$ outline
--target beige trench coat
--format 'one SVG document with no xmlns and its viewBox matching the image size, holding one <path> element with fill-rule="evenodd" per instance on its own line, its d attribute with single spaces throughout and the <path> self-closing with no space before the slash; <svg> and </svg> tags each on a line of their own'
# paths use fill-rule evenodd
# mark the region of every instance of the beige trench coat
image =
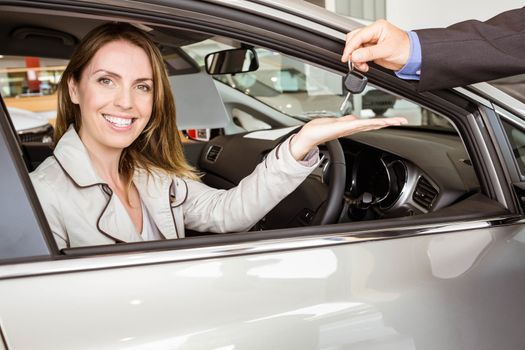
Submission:
<svg viewBox="0 0 525 350">
<path fill-rule="evenodd" d="M 318 163 L 318 150 L 312 150 L 302 162 L 296 162 L 289 150 L 289 138 L 283 143 L 270 152 L 264 162 L 260 163 L 252 173 L 241 181 L 238 186 L 229 190 L 217 190 L 197 181 L 171 176 L 158 172 L 151 175 L 143 170 L 134 171 L 133 181 L 148 212 L 164 239 L 184 238 L 185 227 L 202 232 L 237 232 L 249 229 L 277 204 L 297 187 L 312 171 Z M 127 214 L 123 215 L 115 206 L 118 198 L 96 173 L 85 148 L 75 129 L 71 127 L 60 140 L 54 151 L 54 156 L 47 158 L 30 176 L 59 248 L 110 244 L 118 242 L 135 242 L 143 240 Z"/>
</svg>

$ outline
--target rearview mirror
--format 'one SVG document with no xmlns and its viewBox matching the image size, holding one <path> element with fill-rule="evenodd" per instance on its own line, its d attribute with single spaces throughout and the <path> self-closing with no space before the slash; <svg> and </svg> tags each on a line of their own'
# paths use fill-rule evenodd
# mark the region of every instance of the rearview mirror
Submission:
<svg viewBox="0 0 525 350">
<path fill-rule="evenodd" d="M 242 48 L 238 49 L 235 49 L 220 51 L 208 54 L 205 58 L 205 64 L 207 73 L 211 75 L 222 74 L 230 74 L 243 73 L 257 70 L 259 66 L 257 56 L 255 50 L 252 48 Z"/>
</svg>

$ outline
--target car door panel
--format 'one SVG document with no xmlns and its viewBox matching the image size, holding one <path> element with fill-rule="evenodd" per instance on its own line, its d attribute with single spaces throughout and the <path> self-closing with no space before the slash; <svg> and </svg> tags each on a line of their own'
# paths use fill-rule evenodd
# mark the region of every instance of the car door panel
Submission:
<svg viewBox="0 0 525 350">
<path fill-rule="evenodd" d="M 0 312 L 8 346 L 12 348 L 70 349 L 159 348 L 195 349 L 349 349 L 357 346 L 362 349 L 467 349 L 520 348 L 525 344 L 511 335 L 525 326 L 520 309 L 515 307 L 521 299 L 520 291 L 525 287 L 525 230 L 523 224 L 390 240 L 339 245 L 308 249 L 187 261 L 155 263 L 155 252 L 36 263 L 5 268 L 0 293 L 11 298 L 0 298 Z M 97 261 L 119 262 L 119 268 L 97 267 Z M 150 260 L 150 264 L 124 267 L 141 258 Z M 25 268 L 35 273 L 31 276 L 21 276 Z M 96 268 L 90 271 L 75 271 L 77 267 L 90 268 Z M 163 252 L 176 256 L 184 252 Z M 478 336 L 491 333 L 490 338 Z"/>
</svg>

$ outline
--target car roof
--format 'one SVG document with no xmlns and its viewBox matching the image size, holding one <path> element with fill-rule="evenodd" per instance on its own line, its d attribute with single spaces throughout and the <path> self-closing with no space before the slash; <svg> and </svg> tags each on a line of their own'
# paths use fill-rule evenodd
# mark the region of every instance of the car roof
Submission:
<svg viewBox="0 0 525 350">
<path fill-rule="evenodd" d="M 3 42 L 1 54 L 24 56 L 25 55 L 38 55 L 41 50 L 44 58 L 46 53 L 53 52 L 53 58 L 69 58 L 77 42 L 91 29 L 108 20 L 95 16 L 85 16 L 76 18 L 62 14 L 58 11 L 52 11 L 45 14 L 31 11 L 21 12 L 7 9 L 0 11 L 0 42 Z M 219 0 L 204 0 L 208 3 L 236 9 L 249 13 L 255 13 L 259 16 L 269 17 L 296 26 L 320 32 L 339 39 L 344 39 L 345 33 L 361 26 L 358 22 L 331 12 L 321 7 L 313 5 L 303 1 L 285 0 L 278 1 L 270 0 L 229 1 Z M 105 1 L 95 0 L 83 0 L 78 3 L 93 4 L 109 3 L 123 8 L 138 9 L 148 5 L 148 10 L 154 12 L 161 12 L 170 7 L 161 1 L 138 1 L 130 2 L 118 0 Z M 175 36 L 172 29 L 157 27 L 150 33 L 158 43 L 168 38 L 181 38 L 196 42 L 203 40 L 203 36 L 195 33 L 180 31 Z M 182 44 L 170 43 L 173 48 Z"/>
<path fill-rule="evenodd" d="M 217 3 L 226 4 L 232 7 L 248 10 L 255 4 L 263 5 L 279 11 L 291 14 L 297 17 L 323 25 L 346 33 L 347 32 L 362 27 L 363 24 L 351 19 L 327 10 L 324 8 L 305 1 L 291 0 L 251 0 L 235 1 L 213 0 L 207 0 L 205 1 Z"/>
</svg>

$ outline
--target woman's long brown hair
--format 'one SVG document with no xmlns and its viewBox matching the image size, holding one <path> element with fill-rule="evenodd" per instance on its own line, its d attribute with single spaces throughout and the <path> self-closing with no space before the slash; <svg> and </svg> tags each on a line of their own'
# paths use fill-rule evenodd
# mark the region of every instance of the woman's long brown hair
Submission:
<svg viewBox="0 0 525 350">
<path fill-rule="evenodd" d="M 128 185 L 130 185 L 135 168 L 142 168 L 149 172 L 155 169 L 174 175 L 194 179 L 199 179 L 193 167 L 188 164 L 184 156 L 182 143 L 176 124 L 176 113 L 175 106 L 162 56 L 159 50 L 151 39 L 139 29 L 127 23 L 107 23 L 92 30 L 84 37 L 76 49 L 62 77 L 58 87 L 58 107 L 55 131 L 55 142 L 57 143 L 72 123 L 78 133 L 81 127 L 81 115 L 79 106 L 73 103 L 69 94 L 68 81 L 72 79 L 79 83 L 82 72 L 99 49 L 111 42 L 121 40 L 128 42 L 143 49 L 149 58 L 152 67 L 153 77 L 153 104 L 151 118 L 142 132 L 132 144 L 123 150 L 119 163 L 119 172 L 123 177 Z"/>
</svg>

